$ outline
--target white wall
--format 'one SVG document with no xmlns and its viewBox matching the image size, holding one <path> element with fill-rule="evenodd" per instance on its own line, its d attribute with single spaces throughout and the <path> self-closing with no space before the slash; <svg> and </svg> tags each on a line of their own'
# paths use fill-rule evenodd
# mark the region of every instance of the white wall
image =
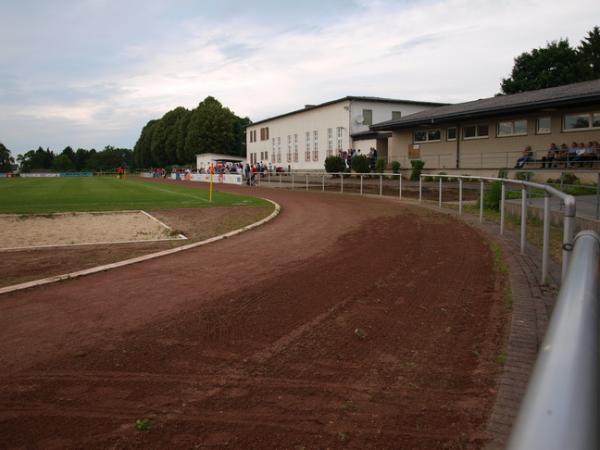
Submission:
<svg viewBox="0 0 600 450">
<path fill-rule="evenodd" d="M 351 134 L 370 130 L 368 125 L 358 124 L 356 120 L 358 117 L 363 116 L 363 109 L 369 109 L 373 111 L 373 124 L 384 121 L 391 120 L 393 111 L 400 111 L 402 117 L 431 108 L 431 106 L 399 102 L 395 103 L 371 102 L 359 100 L 354 100 L 351 104 Z"/>
<path fill-rule="evenodd" d="M 348 129 L 349 125 L 349 101 L 344 101 L 301 112 L 284 117 L 249 126 L 246 135 L 248 162 L 251 154 L 256 154 L 257 161 L 261 161 L 261 151 L 263 155 L 262 162 L 287 169 L 289 165 L 292 170 L 323 170 L 328 148 L 328 128 L 332 129 L 332 154 L 337 155 L 337 128 L 341 127 L 341 148 L 346 151 L 350 146 Z M 269 140 L 260 141 L 260 128 L 269 127 Z M 306 132 L 310 132 L 310 161 L 306 161 L 305 155 L 307 142 L 306 137 Z M 318 135 L 317 141 L 318 157 L 316 161 L 313 156 L 315 130 Z M 298 162 L 294 161 L 294 134 L 297 134 Z M 288 163 L 288 135 L 291 140 L 291 161 Z M 256 130 L 257 142 L 249 142 L 252 130 Z M 266 151 L 268 158 L 263 157 Z"/>
<path fill-rule="evenodd" d="M 376 147 L 375 140 L 351 142 L 350 134 L 369 130 L 369 125 L 356 124 L 355 117 L 362 116 L 362 109 L 371 109 L 373 113 L 373 123 L 381 122 L 392 118 L 392 111 L 400 111 L 405 116 L 429 108 L 422 105 L 399 102 L 395 103 L 373 102 L 358 100 L 345 100 L 333 104 L 308 110 L 249 126 L 246 133 L 247 153 L 247 161 L 250 162 L 252 153 L 256 156 L 256 161 L 262 161 L 266 164 L 270 163 L 276 167 L 282 167 L 287 170 L 288 166 L 293 170 L 323 170 L 325 160 L 329 146 L 328 137 L 328 129 L 332 128 L 333 138 L 333 155 L 338 155 L 337 131 L 338 127 L 342 127 L 342 141 L 341 148 L 344 152 L 351 148 L 361 148 L 361 153 L 365 153 L 365 144 L 367 154 L 370 147 Z M 306 132 L 310 132 L 310 161 L 306 161 L 305 155 L 306 147 Z M 318 159 L 314 159 L 314 130 L 318 131 Z M 269 127 L 269 139 L 261 141 L 260 136 L 260 128 Z M 298 134 L 298 161 L 294 161 L 294 134 Z M 288 161 L 288 136 L 291 136 L 291 161 Z M 256 130 L 256 142 L 250 142 L 251 132 Z"/>
</svg>

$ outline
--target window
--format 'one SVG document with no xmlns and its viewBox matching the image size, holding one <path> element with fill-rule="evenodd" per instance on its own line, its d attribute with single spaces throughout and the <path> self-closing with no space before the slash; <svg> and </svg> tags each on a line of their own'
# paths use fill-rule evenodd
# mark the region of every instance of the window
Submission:
<svg viewBox="0 0 600 450">
<path fill-rule="evenodd" d="M 277 162 L 280 163 L 281 163 L 281 137 L 277 137 Z"/>
<path fill-rule="evenodd" d="M 332 128 L 328 128 L 327 133 L 328 138 L 327 145 L 327 156 L 332 156 L 333 154 L 333 130 Z"/>
<path fill-rule="evenodd" d="M 288 134 L 287 139 L 287 162 L 290 163 L 292 162 L 292 146 L 291 144 L 292 140 L 292 136 Z"/>
<path fill-rule="evenodd" d="M 392 120 L 400 120 L 402 116 L 402 115 L 401 111 L 392 111 Z"/>
<path fill-rule="evenodd" d="M 463 139 L 467 139 L 488 138 L 488 125 L 472 125 L 463 127 Z"/>
<path fill-rule="evenodd" d="M 591 113 L 569 114 L 564 115 L 563 122 L 563 130 L 565 131 L 586 129 L 593 128 L 600 128 L 600 112 L 595 113 Z"/>
<path fill-rule="evenodd" d="M 256 130 L 251 130 L 249 134 L 249 139 L 251 143 L 256 141 Z"/>
<path fill-rule="evenodd" d="M 362 125 L 372 125 L 373 121 L 373 113 L 371 109 L 363 109 L 362 111 L 363 121 Z"/>
<path fill-rule="evenodd" d="M 418 130 L 414 132 L 414 143 L 429 142 L 440 141 L 441 134 L 439 129 L 434 130 Z"/>
<path fill-rule="evenodd" d="M 310 132 L 306 132 L 306 138 L 305 157 L 305 161 L 310 161 L 311 157 L 311 144 L 310 140 L 311 138 L 311 134 Z"/>
<path fill-rule="evenodd" d="M 260 137 L 261 141 L 268 140 L 269 138 L 269 128 L 267 127 L 263 127 L 265 128 L 260 128 Z"/>
<path fill-rule="evenodd" d="M 298 134 L 294 134 L 294 145 L 293 160 L 294 162 L 298 162 Z"/>
<path fill-rule="evenodd" d="M 260 152 L 260 159 L 261 161 L 264 160 L 264 152 Z"/>
<path fill-rule="evenodd" d="M 268 151 L 265 151 L 265 156 L 264 154 L 265 157 L 266 162 L 268 159 Z"/>
<path fill-rule="evenodd" d="M 527 135 L 527 120 L 521 119 L 522 120 L 505 121 L 499 122 L 497 128 L 497 137 L 513 136 L 522 135 Z"/>
<path fill-rule="evenodd" d="M 551 118 L 549 117 L 541 117 L 537 119 L 536 124 L 536 134 L 547 134 L 551 133 Z"/>
<path fill-rule="evenodd" d="M 341 151 L 343 147 L 342 139 L 337 139 L 337 143 L 336 148 L 337 150 Z"/>
<path fill-rule="evenodd" d="M 447 130 L 447 140 L 450 141 L 454 141 L 456 140 L 457 132 L 457 128 L 455 127 L 449 127 Z"/>
<path fill-rule="evenodd" d="M 340 139 L 342 138 L 343 132 L 343 127 L 338 127 L 336 128 L 337 132 L 337 138 Z"/>
<path fill-rule="evenodd" d="M 313 138 L 315 142 L 318 141 L 318 131 L 316 130 L 314 130 L 313 134 Z"/>
</svg>

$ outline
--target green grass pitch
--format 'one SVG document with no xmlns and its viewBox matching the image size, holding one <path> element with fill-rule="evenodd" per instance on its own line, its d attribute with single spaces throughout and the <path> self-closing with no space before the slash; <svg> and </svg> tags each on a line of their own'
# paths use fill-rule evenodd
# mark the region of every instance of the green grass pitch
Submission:
<svg viewBox="0 0 600 450">
<path fill-rule="evenodd" d="M 21 214 L 81 211 L 134 210 L 145 209 L 184 208 L 203 208 L 217 206 L 243 205 L 248 206 L 265 206 L 269 205 L 266 201 L 249 197 L 245 197 L 214 191 L 212 204 L 208 200 L 208 189 L 198 189 L 183 185 L 164 184 L 146 181 L 142 178 L 130 177 L 120 180 L 110 176 L 97 177 L 25 178 L 0 179 L 0 213 L 12 213 Z"/>
</svg>

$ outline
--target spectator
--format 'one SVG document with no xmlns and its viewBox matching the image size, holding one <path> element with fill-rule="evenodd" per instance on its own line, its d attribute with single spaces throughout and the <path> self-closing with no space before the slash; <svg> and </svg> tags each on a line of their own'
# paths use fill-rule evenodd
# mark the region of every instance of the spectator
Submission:
<svg viewBox="0 0 600 450">
<path fill-rule="evenodd" d="M 555 143 L 552 143 L 550 147 L 547 152 L 546 156 L 542 157 L 542 168 L 552 168 L 554 160 L 558 157 L 559 150 Z"/>
<path fill-rule="evenodd" d="M 526 146 L 522 153 L 523 153 L 523 156 L 517 160 L 517 162 L 515 166 L 515 168 L 523 168 L 527 162 L 531 161 L 533 158 L 533 152 L 531 146 Z"/>
</svg>

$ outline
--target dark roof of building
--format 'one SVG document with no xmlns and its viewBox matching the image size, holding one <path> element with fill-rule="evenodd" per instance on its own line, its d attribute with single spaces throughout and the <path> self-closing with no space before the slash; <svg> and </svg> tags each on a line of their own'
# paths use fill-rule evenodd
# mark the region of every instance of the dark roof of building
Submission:
<svg viewBox="0 0 600 450">
<path fill-rule="evenodd" d="M 402 103 L 414 105 L 420 105 L 434 107 L 445 105 L 448 103 L 429 102 L 387 98 L 379 97 L 357 96 L 347 96 L 342 98 L 315 105 L 308 105 L 303 108 L 279 115 L 257 121 L 246 126 L 248 127 L 295 114 L 316 109 L 322 107 L 345 101 L 364 101 L 386 103 Z"/>
<path fill-rule="evenodd" d="M 365 131 L 354 133 L 351 136 L 353 140 L 363 140 L 381 138 L 388 138 L 392 136 L 392 132 L 380 131 L 367 130 Z"/>
<path fill-rule="evenodd" d="M 462 103 L 437 107 L 406 116 L 400 119 L 381 122 L 371 126 L 371 130 L 389 130 L 407 128 L 422 125 L 475 119 L 506 114 L 510 114 L 568 106 L 578 106 L 600 102 L 600 79 L 590 81 L 508 95 L 503 95 Z"/>
</svg>

